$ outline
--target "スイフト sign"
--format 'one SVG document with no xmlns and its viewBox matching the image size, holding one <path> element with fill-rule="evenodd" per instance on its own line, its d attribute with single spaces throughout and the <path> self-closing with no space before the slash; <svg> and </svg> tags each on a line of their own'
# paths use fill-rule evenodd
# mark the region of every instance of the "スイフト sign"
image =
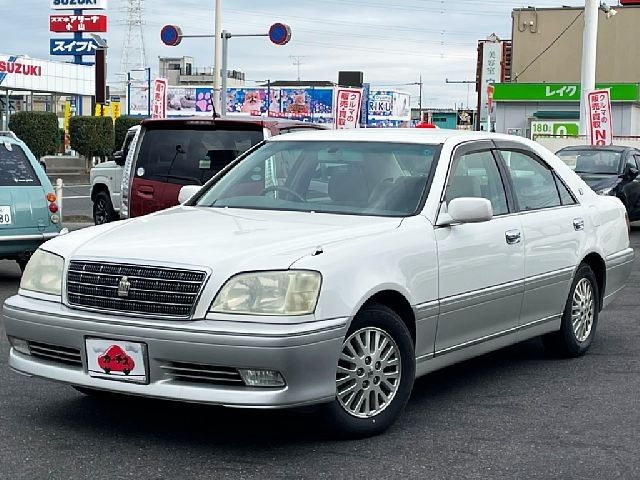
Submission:
<svg viewBox="0 0 640 480">
<path fill-rule="evenodd" d="M 588 139 L 590 145 L 604 146 L 613 144 L 613 135 L 612 116 L 610 92 L 607 88 L 603 90 L 595 90 L 587 94 L 587 106 L 589 117 Z"/>
<path fill-rule="evenodd" d="M 98 45 L 96 41 L 92 39 L 75 40 L 71 39 L 50 39 L 50 54 L 58 56 L 61 55 L 95 55 L 96 50 L 98 49 Z"/>
<path fill-rule="evenodd" d="M 108 6 L 108 0 L 50 0 L 50 8 L 54 10 L 69 10 L 80 9 L 84 10 L 95 9 L 106 10 Z"/>
</svg>

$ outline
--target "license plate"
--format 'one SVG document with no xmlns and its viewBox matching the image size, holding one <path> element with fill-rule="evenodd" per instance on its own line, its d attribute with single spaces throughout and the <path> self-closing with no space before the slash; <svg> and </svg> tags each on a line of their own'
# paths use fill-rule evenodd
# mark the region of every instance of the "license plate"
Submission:
<svg viewBox="0 0 640 480">
<path fill-rule="evenodd" d="M 115 340 L 88 338 L 86 342 L 87 361 L 89 376 L 129 382 L 143 383 L 147 382 L 146 364 L 145 360 L 146 354 L 146 345 L 141 343 Z"/>
<path fill-rule="evenodd" d="M 11 208 L 8 206 L 0 206 L 0 226 L 5 225 L 11 225 L 12 223 Z"/>
</svg>

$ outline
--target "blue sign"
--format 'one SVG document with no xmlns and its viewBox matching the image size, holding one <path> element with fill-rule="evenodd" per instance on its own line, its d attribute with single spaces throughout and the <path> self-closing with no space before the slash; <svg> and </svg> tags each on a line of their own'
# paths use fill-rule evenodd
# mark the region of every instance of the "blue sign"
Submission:
<svg viewBox="0 0 640 480">
<path fill-rule="evenodd" d="M 167 25 L 162 28 L 160 36 L 163 43 L 168 46 L 176 46 L 180 44 L 182 39 L 182 32 L 179 26 L 173 25 Z"/>
<path fill-rule="evenodd" d="M 95 40 L 91 39 L 50 39 L 50 54 L 58 56 L 63 55 L 94 55 L 99 46 Z"/>
<path fill-rule="evenodd" d="M 291 37 L 291 29 L 288 25 L 281 23 L 274 23 L 270 28 L 269 33 L 269 37 L 272 42 L 277 45 L 286 45 L 290 41 Z"/>
</svg>

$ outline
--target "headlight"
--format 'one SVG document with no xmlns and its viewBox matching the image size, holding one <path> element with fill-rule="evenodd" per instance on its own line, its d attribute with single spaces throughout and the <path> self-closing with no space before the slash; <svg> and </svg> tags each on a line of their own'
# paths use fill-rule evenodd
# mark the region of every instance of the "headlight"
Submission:
<svg viewBox="0 0 640 480">
<path fill-rule="evenodd" d="M 262 315 L 301 315 L 312 314 L 315 310 L 321 283 L 321 274 L 313 271 L 269 271 L 240 274 L 233 277 L 222 287 L 211 307 L 211 311 L 215 313 L 247 314 Z"/>
<path fill-rule="evenodd" d="M 21 279 L 20 288 L 25 290 L 59 296 L 61 295 L 62 285 L 62 279 L 64 264 L 63 258 L 43 250 L 39 249 L 33 254 L 26 267 Z"/>
<path fill-rule="evenodd" d="M 604 195 L 602 196 L 610 195 L 613 189 L 613 187 L 609 187 L 609 188 L 602 189 L 595 192 L 599 195 Z"/>
</svg>

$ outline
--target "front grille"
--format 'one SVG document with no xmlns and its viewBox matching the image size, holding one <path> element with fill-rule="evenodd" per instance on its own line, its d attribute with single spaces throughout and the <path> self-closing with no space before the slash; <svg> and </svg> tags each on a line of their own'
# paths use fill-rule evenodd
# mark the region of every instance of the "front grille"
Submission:
<svg viewBox="0 0 640 480">
<path fill-rule="evenodd" d="M 82 357 L 79 349 L 29 341 L 28 343 L 31 354 L 31 356 L 41 359 L 53 362 L 62 363 L 66 365 L 82 366 Z"/>
<path fill-rule="evenodd" d="M 243 386 L 245 385 L 237 369 L 229 367 L 223 367 L 204 364 L 181 362 L 169 362 L 160 367 L 164 370 L 165 376 L 172 380 L 182 382 L 218 385 Z"/>
<path fill-rule="evenodd" d="M 67 277 L 67 295 L 70 305 L 122 312 L 177 317 L 190 317 L 206 277 L 206 272 L 153 267 L 73 261 L 71 261 Z M 128 284 L 125 295 L 119 287 L 125 276 Z"/>
</svg>

